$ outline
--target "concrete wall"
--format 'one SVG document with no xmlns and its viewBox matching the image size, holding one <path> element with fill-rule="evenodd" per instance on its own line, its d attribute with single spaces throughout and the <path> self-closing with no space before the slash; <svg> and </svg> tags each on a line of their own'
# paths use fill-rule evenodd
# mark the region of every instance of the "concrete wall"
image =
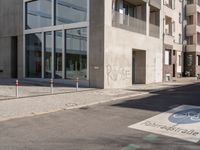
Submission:
<svg viewBox="0 0 200 150">
<path fill-rule="evenodd" d="M 90 65 L 89 72 L 89 79 L 90 87 L 104 88 L 104 1 L 102 0 L 101 1 L 97 0 L 91 0 L 90 3 L 90 18 L 89 29 L 90 27 L 89 36 L 89 67 Z"/>
<path fill-rule="evenodd" d="M 105 71 L 104 78 L 105 88 L 118 88 L 123 87 L 132 86 L 132 53 L 134 49 L 146 51 L 146 71 L 145 69 L 146 75 L 146 83 L 162 82 L 162 69 L 163 71 L 162 60 L 163 56 L 162 51 L 163 47 L 162 42 L 162 32 L 160 34 L 161 39 L 151 37 L 133 32 L 132 32 L 118 28 L 112 27 L 112 0 L 105 0 L 105 31 L 104 29 L 105 37 L 105 41 L 104 39 L 105 45 Z M 162 24 L 161 22 L 161 31 L 162 31 Z"/>
<path fill-rule="evenodd" d="M 18 53 L 18 77 L 23 77 L 23 39 L 23 12 L 23 0 L 0 0 L 0 48 L 0 71 L 2 68 L 3 72 L 0 72 L 0 78 L 10 78 L 11 76 L 11 53 L 12 51 L 11 40 L 13 36 L 17 36 L 18 42 L 17 41 Z"/>
</svg>

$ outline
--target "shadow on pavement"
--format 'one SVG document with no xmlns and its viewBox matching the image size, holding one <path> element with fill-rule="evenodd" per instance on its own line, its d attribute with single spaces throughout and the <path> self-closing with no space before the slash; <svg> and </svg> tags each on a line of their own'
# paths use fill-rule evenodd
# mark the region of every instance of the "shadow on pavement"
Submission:
<svg viewBox="0 0 200 150">
<path fill-rule="evenodd" d="M 136 98 L 118 103 L 111 106 L 120 107 L 130 108 L 142 109 L 146 110 L 163 112 L 168 111 L 168 110 L 178 106 L 181 105 L 191 105 L 200 106 L 200 83 L 196 83 L 198 84 L 189 85 L 177 88 L 174 88 L 158 92 L 150 92 L 151 96 L 140 98 Z"/>
</svg>

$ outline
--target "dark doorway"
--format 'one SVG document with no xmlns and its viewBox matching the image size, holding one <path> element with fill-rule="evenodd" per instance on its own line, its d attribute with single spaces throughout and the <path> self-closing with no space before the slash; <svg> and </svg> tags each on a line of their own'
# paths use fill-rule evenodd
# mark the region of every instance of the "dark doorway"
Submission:
<svg viewBox="0 0 200 150">
<path fill-rule="evenodd" d="M 136 83 L 135 82 L 135 58 L 133 56 L 132 63 L 132 84 Z"/>
<path fill-rule="evenodd" d="M 18 78 L 18 68 L 17 70 L 18 64 L 18 46 L 17 42 L 18 42 L 17 36 L 13 36 L 12 38 L 11 36 L 11 77 L 14 78 Z"/>
<path fill-rule="evenodd" d="M 174 63 L 173 66 L 173 77 L 176 77 L 176 67 Z"/>
<path fill-rule="evenodd" d="M 146 82 L 146 52 L 145 50 L 141 50 L 133 49 L 132 56 L 132 80 L 133 84 L 145 84 Z"/>
</svg>

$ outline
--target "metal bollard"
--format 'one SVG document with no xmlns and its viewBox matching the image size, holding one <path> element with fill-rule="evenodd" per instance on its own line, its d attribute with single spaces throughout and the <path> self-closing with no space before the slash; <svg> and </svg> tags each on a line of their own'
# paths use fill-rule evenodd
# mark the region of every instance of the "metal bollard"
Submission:
<svg viewBox="0 0 200 150">
<path fill-rule="evenodd" d="M 51 89 L 50 90 L 52 95 L 54 92 L 53 87 L 54 81 L 53 83 L 53 79 L 50 80 L 50 85 Z"/>
<path fill-rule="evenodd" d="M 19 82 L 20 81 L 16 80 L 16 98 L 19 98 Z"/>
<path fill-rule="evenodd" d="M 77 76 L 76 81 L 76 93 L 78 91 L 79 85 L 79 78 Z"/>
</svg>

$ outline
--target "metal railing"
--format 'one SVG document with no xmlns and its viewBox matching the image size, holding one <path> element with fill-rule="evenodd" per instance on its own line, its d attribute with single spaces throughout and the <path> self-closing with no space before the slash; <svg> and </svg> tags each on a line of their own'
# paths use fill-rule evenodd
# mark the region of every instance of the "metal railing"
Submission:
<svg viewBox="0 0 200 150">
<path fill-rule="evenodd" d="M 134 32 L 140 33 L 142 34 L 146 34 L 146 22 L 137 18 L 132 17 L 127 15 L 122 14 L 116 11 L 113 11 L 112 25 L 116 27 L 120 28 Z"/>
<path fill-rule="evenodd" d="M 149 35 L 153 37 L 159 38 L 160 36 L 160 27 L 158 25 L 150 24 L 149 27 Z"/>
</svg>

